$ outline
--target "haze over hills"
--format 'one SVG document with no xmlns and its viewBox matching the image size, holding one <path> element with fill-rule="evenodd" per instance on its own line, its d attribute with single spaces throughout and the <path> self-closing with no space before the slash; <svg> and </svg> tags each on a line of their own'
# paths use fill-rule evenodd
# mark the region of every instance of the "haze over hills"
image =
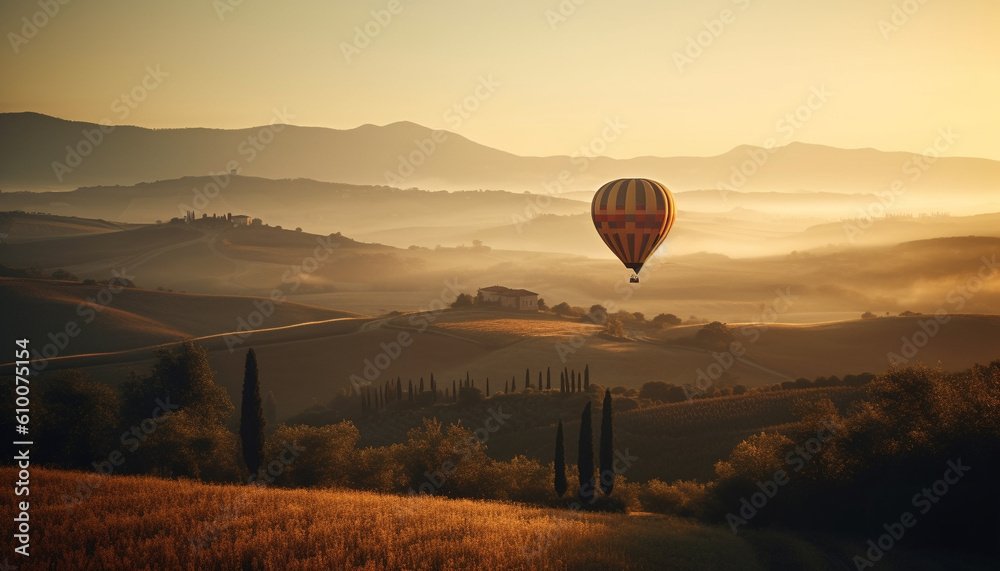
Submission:
<svg viewBox="0 0 1000 571">
<path fill-rule="evenodd" d="M 86 185 L 130 184 L 236 170 L 242 175 L 272 178 L 305 178 L 340 183 L 453 190 L 487 188 L 537 192 L 592 191 L 608 180 L 628 176 L 645 176 L 661 180 L 674 191 L 725 188 L 756 191 L 884 192 L 897 180 L 905 183 L 907 194 L 928 199 L 932 205 L 947 206 L 937 193 L 948 191 L 952 200 L 959 194 L 980 202 L 996 201 L 988 193 L 995 191 L 1000 180 L 1000 161 L 948 156 L 948 150 L 961 135 L 944 130 L 927 134 L 927 147 L 944 156 L 935 161 L 910 153 L 877 151 L 873 149 L 843 149 L 797 142 L 768 150 L 746 144 L 716 157 L 641 157 L 623 160 L 579 154 L 571 156 L 523 157 L 475 143 L 459 135 L 406 122 L 341 130 L 284 125 L 280 110 L 274 118 L 276 125 L 234 130 L 206 129 L 148 129 L 129 126 L 103 127 L 95 124 L 69 121 L 34 113 L 0 113 L 0 184 L 4 190 L 69 189 Z M 610 120 L 603 134 L 606 139 L 619 136 L 621 128 Z"/>
</svg>

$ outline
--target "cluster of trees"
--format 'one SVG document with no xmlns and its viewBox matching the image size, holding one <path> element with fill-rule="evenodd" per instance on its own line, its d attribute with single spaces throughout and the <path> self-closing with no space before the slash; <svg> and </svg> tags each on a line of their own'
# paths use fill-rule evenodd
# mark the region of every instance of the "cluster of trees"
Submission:
<svg viewBox="0 0 1000 571">
<path fill-rule="evenodd" d="M 582 413 L 578 443 L 578 499 L 585 504 L 593 504 L 596 500 L 596 490 L 598 486 L 598 480 L 595 476 L 592 418 L 592 403 L 588 400 Z M 599 467 L 599 484 L 602 494 L 606 497 L 610 496 L 614 488 L 616 473 L 614 466 L 613 408 L 610 390 L 606 390 L 604 395 L 600 436 Z M 554 488 L 557 496 L 562 497 L 568 489 L 566 469 L 564 433 L 561 419 L 557 427 L 554 464 Z"/>
<path fill-rule="evenodd" d="M 729 459 L 716 465 L 717 478 L 706 498 L 704 517 L 724 523 L 731 514 L 739 515 L 742 500 L 761 490 L 760 483 L 774 481 L 777 471 L 784 471 L 790 480 L 747 522 L 748 526 L 776 525 L 787 528 L 845 531 L 865 537 L 879 537 L 907 511 L 918 523 L 905 529 L 908 543 L 946 545 L 988 552 L 1000 530 L 995 514 L 1000 510 L 1000 498 L 995 491 L 995 477 L 1000 463 L 1000 360 L 989 364 L 954 373 L 924 366 L 893 368 L 868 383 L 866 399 L 843 415 L 829 400 L 801 405 L 802 421 L 793 427 L 753 436 L 736 447 Z M 817 426 L 832 426 L 820 448 L 802 456 L 797 452 L 817 434 Z M 788 463 L 790 453 L 803 460 L 792 466 Z"/>
<path fill-rule="evenodd" d="M 604 323 L 611 319 L 617 319 L 623 326 L 636 327 L 645 327 L 652 325 L 661 328 L 671 327 L 684 323 L 681 319 L 674 314 L 660 313 L 651 320 L 647 320 L 645 314 L 638 312 L 619 311 L 611 314 L 603 305 L 595 304 L 588 309 L 572 306 L 564 301 L 550 308 L 552 312 L 559 316 L 587 319 L 596 322 Z M 691 315 L 691 319 L 698 319 Z"/>
<path fill-rule="evenodd" d="M 501 306 L 499 301 L 495 302 L 487 301 L 480 291 L 475 296 L 465 293 L 460 293 L 454 302 L 450 306 L 455 309 L 478 307 L 496 308 Z M 539 310 L 544 311 L 549 310 L 544 298 L 539 297 L 537 304 Z"/>
<path fill-rule="evenodd" d="M 397 405 L 401 407 L 418 406 L 427 406 L 440 401 L 450 401 L 464 405 L 473 405 L 492 395 L 489 376 L 485 380 L 485 393 L 476 385 L 476 381 L 467 371 L 464 379 L 452 379 L 450 392 L 447 387 L 439 389 L 433 373 L 430 374 L 429 384 L 425 385 L 424 378 L 420 377 L 417 383 L 410 379 L 404 392 L 401 377 L 385 381 L 382 385 L 375 386 L 368 384 L 357 388 L 361 411 L 365 413 L 393 408 L 392 403 L 408 403 Z M 577 393 L 587 390 L 590 386 L 589 364 L 582 372 L 564 367 L 560 374 L 558 389 L 560 393 Z M 552 391 L 552 378 L 551 367 L 547 367 L 544 374 L 540 369 L 537 373 L 537 383 L 533 384 L 530 368 L 526 368 L 521 390 Z M 519 392 L 517 376 L 513 375 L 509 381 L 504 380 L 503 394 Z"/>
<path fill-rule="evenodd" d="M 697 390 L 672 383 L 661 381 L 650 381 L 643 384 L 638 393 L 639 398 L 648 399 L 655 402 L 668 403 L 683 402 L 690 399 L 712 398 L 751 393 L 830 387 L 860 387 L 875 379 L 876 375 L 866 372 L 858 374 L 847 374 L 842 378 L 835 375 L 827 377 L 822 375 L 812 379 L 802 377 L 795 380 L 749 388 L 742 384 L 735 384 L 731 386 L 721 386 L 725 384 L 730 384 L 736 379 L 726 371 L 720 379 L 704 390 Z"/>
<path fill-rule="evenodd" d="M 28 278 L 37 279 L 48 279 L 66 281 L 80 282 L 86 285 L 97 285 L 117 287 L 136 287 L 133 281 L 127 278 L 118 276 L 103 280 L 86 279 L 81 281 L 76 275 L 66 270 L 60 268 L 50 272 L 37 268 L 27 268 L 23 269 L 15 268 L 0 264 L 0 277 Z"/>
<path fill-rule="evenodd" d="M 185 477 L 217 482 L 256 481 L 286 487 L 339 486 L 393 493 L 423 493 L 446 496 L 545 503 L 552 500 L 551 477 L 553 468 L 521 456 L 503 462 L 488 458 L 483 436 L 459 423 L 445 427 L 435 419 L 424 419 L 423 426 L 408 431 L 406 443 L 358 449 L 359 432 L 350 420 L 325 426 L 281 425 L 268 430 L 275 408 L 273 393 L 262 399 L 256 352 L 247 350 L 238 422 L 234 422 L 235 408 L 223 388 L 216 383 L 204 349 L 188 341 L 175 348 L 158 351 L 152 370 L 144 375 L 134 373 L 117 389 L 89 379 L 78 370 L 61 371 L 46 377 L 33 404 L 38 438 L 53 443 L 38 450 L 39 463 L 66 468 L 93 470 L 106 474 L 146 474 L 171 478 Z M 564 391 L 589 385 L 589 366 L 583 373 L 566 370 Z M 480 394 L 470 377 L 453 385 L 461 400 L 468 391 Z M 8 425 L 15 416 L 11 409 L 3 417 Z M 532 387 L 530 371 L 525 372 L 525 387 Z M 516 378 L 505 388 L 517 391 Z M 5 399 L 4 406 L 9 408 L 14 399 Z"/>
</svg>

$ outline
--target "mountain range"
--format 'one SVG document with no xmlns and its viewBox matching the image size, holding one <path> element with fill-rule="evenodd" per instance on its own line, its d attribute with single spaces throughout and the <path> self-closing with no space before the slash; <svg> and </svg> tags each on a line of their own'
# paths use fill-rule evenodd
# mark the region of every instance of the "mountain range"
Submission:
<svg viewBox="0 0 1000 571">
<path fill-rule="evenodd" d="M 0 187 L 4 192 L 22 190 L 63 190 L 95 185 L 123 185 L 228 172 L 273 179 L 306 178 L 319 181 L 436 190 L 493 189 L 553 194 L 591 191 L 611 179 L 636 176 L 658 179 L 675 191 L 717 189 L 748 191 L 866 193 L 888 192 L 897 181 L 896 192 L 932 200 L 947 193 L 942 202 L 991 200 L 1000 182 L 1000 161 L 952 156 L 947 152 L 960 136 L 944 129 L 928 134 L 928 147 L 943 150 L 937 160 L 906 152 L 885 152 L 873 149 L 844 149 L 796 142 L 767 147 L 744 145 L 714 157 L 642 157 L 627 159 L 579 156 L 526 157 L 488 147 L 449 131 L 437 131 L 408 121 L 379 126 L 368 124 L 345 130 L 277 124 L 234 130 L 198 128 L 152 129 L 133 126 L 114 126 L 65 120 L 36 113 L 0 113 Z"/>
</svg>

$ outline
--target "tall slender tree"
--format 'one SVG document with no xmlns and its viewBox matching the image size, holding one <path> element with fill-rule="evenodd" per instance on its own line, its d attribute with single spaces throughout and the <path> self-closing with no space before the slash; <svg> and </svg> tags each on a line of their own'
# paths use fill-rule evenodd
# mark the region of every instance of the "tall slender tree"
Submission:
<svg viewBox="0 0 1000 571">
<path fill-rule="evenodd" d="M 254 349 L 250 348 L 246 355 L 241 407 L 240 434 L 244 459 L 250 474 L 257 474 L 260 468 L 264 451 L 264 432 L 265 422 L 260 393 L 258 366 Z"/>
<path fill-rule="evenodd" d="M 419 380 L 419 393 L 421 393 L 421 395 L 424 391 L 424 380 L 422 376 L 421 376 Z"/>
<path fill-rule="evenodd" d="M 530 388 L 530 371 L 527 367 L 526 370 L 525 381 L 524 385 L 525 389 Z"/>
<path fill-rule="evenodd" d="M 488 397 L 490 396 L 490 392 L 489 377 L 487 377 L 486 380 L 486 396 Z"/>
<path fill-rule="evenodd" d="M 544 388 L 542 371 L 540 370 L 539 369 L 538 376 L 538 383 L 537 387 L 539 391 L 543 390 Z"/>
<path fill-rule="evenodd" d="M 454 399 L 457 403 L 457 393 L 456 382 L 453 378 L 453 384 L 452 391 Z"/>
<path fill-rule="evenodd" d="M 554 485 L 555 491 L 558 497 L 562 497 L 567 490 L 568 484 L 566 474 L 565 446 L 564 441 L 563 424 L 561 419 L 558 424 L 555 449 L 554 472 Z"/>
<path fill-rule="evenodd" d="M 586 365 L 585 364 L 584 379 L 584 389 L 589 389 L 590 384 L 589 365 L 590 364 Z"/>
<path fill-rule="evenodd" d="M 509 384 L 506 380 L 505 382 L 504 393 L 507 394 L 509 393 Z"/>
<path fill-rule="evenodd" d="M 592 412 L 591 402 L 588 400 L 582 412 L 578 448 L 579 496 L 582 502 L 590 503 L 594 500 L 596 484 L 594 473 L 594 456 L 592 426 L 591 416 Z"/>
<path fill-rule="evenodd" d="M 402 393 L 401 378 L 397 376 L 396 383 L 396 400 L 398 401 L 402 401 Z"/>
<path fill-rule="evenodd" d="M 606 389 L 602 410 L 602 418 L 600 438 L 599 464 L 600 472 L 600 487 L 605 496 L 612 494 L 615 478 L 614 464 L 613 420 L 612 397 L 609 389 Z"/>
<path fill-rule="evenodd" d="M 551 367 L 547 367 L 546 372 L 546 390 L 551 390 L 552 386 L 551 385 Z"/>
<path fill-rule="evenodd" d="M 511 391 L 517 393 L 516 377 L 517 376 L 513 376 L 511 382 Z"/>
</svg>

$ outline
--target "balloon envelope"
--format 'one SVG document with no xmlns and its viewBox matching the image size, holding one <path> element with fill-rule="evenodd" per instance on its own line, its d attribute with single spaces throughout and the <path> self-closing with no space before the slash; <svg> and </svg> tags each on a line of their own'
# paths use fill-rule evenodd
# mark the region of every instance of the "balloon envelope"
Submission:
<svg viewBox="0 0 1000 571">
<path fill-rule="evenodd" d="M 592 202 L 592 216 L 595 227 L 605 243 L 624 265 L 637 273 L 648 258 L 664 240 L 673 224 L 676 212 L 673 196 L 665 186 L 651 179 L 633 178 L 614 180 L 602 186 L 596 193 Z"/>
</svg>

